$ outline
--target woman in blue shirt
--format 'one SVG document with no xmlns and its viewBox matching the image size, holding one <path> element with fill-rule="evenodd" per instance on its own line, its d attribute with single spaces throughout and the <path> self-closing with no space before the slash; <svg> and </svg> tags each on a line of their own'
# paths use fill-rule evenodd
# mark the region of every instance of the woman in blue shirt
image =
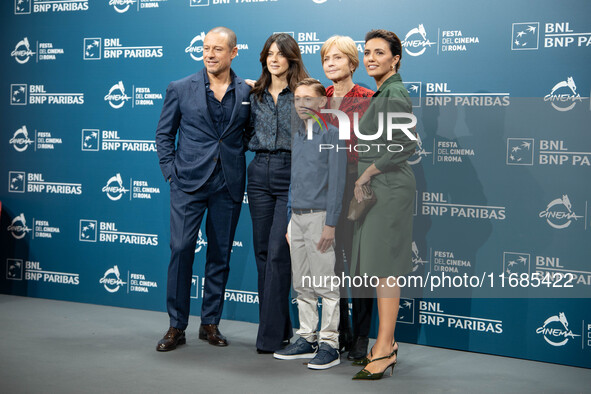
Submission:
<svg viewBox="0 0 591 394">
<path fill-rule="evenodd" d="M 256 82 L 250 96 L 251 108 L 251 123 L 254 129 L 252 137 L 248 143 L 249 150 L 254 151 L 256 155 L 247 168 L 248 179 L 247 190 L 253 227 L 253 243 L 258 274 L 259 310 L 259 327 L 256 344 L 258 353 L 272 353 L 284 347 L 292 336 L 292 326 L 289 315 L 289 295 L 291 283 L 291 263 L 288 245 L 284 236 L 287 228 L 286 212 L 290 181 L 291 165 L 291 122 L 295 85 L 301 80 L 308 77 L 297 42 L 288 33 L 279 33 L 269 36 L 260 55 L 262 74 Z"/>
</svg>

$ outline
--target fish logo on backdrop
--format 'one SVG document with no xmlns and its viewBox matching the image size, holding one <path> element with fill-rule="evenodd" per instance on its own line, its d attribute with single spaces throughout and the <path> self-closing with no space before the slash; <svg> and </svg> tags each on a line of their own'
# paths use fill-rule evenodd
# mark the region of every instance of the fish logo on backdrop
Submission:
<svg viewBox="0 0 591 394">
<path fill-rule="evenodd" d="M 14 218 L 11 223 L 7 228 L 7 231 L 10 232 L 15 239 L 21 239 L 25 237 L 27 233 L 31 232 L 33 230 L 28 227 L 26 223 L 26 219 L 23 213 Z"/>
<path fill-rule="evenodd" d="M 106 196 L 113 201 L 119 200 L 123 195 L 130 190 L 124 188 L 122 179 L 121 175 L 118 173 L 109 179 L 107 183 L 101 190 L 108 195 Z"/>
<path fill-rule="evenodd" d="M 405 50 L 408 55 L 413 56 L 420 56 L 426 51 L 427 47 L 430 47 L 436 43 L 428 40 L 426 31 L 423 24 L 419 24 L 419 26 L 410 30 L 406 35 L 402 42 L 402 46 Z"/>
<path fill-rule="evenodd" d="M 122 108 L 126 101 L 128 101 L 132 98 L 128 96 L 125 92 L 125 88 L 122 81 L 120 81 L 111 87 L 108 93 L 104 98 L 105 102 L 106 100 L 112 108 L 117 109 Z"/>
<path fill-rule="evenodd" d="M 120 277 L 120 273 L 117 265 L 113 265 L 115 266 L 111 268 L 105 272 L 103 277 L 99 281 L 99 283 L 104 285 L 104 287 L 108 292 L 113 293 L 117 292 L 120 288 L 122 286 L 126 284 L 126 282 L 122 281 Z"/>
<path fill-rule="evenodd" d="M 188 47 L 185 48 L 185 53 L 189 53 L 192 59 L 196 61 L 203 61 L 203 43 L 205 36 L 205 32 L 201 32 L 201 33 L 193 38 L 190 43 Z"/>
<path fill-rule="evenodd" d="M 16 131 L 13 136 L 8 142 L 13 145 L 14 149 L 19 152 L 27 150 L 29 144 L 34 144 L 34 141 L 30 139 L 28 133 L 27 129 L 25 125 L 24 125 Z"/>
<path fill-rule="evenodd" d="M 557 347 L 566 345 L 569 339 L 582 336 L 578 334 L 574 334 L 572 330 L 568 328 L 569 324 L 564 312 L 561 312 L 557 315 L 552 316 L 545 320 L 544 324 L 536 329 L 536 334 L 542 334 L 546 342 L 551 345 Z"/>
<path fill-rule="evenodd" d="M 538 49 L 539 41 L 539 22 L 529 22 L 525 23 L 512 23 L 512 37 L 511 50 L 534 50 Z"/>
<path fill-rule="evenodd" d="M 24 64 L 28 62 L 30 58 L 34 56 L 36 52 L 31 51 L 29 42 L 27 37 L 17 43 L 14 50 L 11 52 L 11 56 L 14 57 L 17 62 L 21 64 Z"/>
<path fill-rule="evenodd" d="M 577 91 L 576 85 L 572 77 L 568 77 L 567 80 L 558 83 L 552 88 L 551 92 L 544 97 L 544 101 L 550 101 L 553 108 L 561 112 L 570 111 L 576 105 L 577 101 L 582 101 L 583 99 Z M 563 103 L 562 107 L 559 103 Z"/>
<path fill-rule="evenodd" d="M 546 218 L 547 223 L 552 227 L 558 229 L 563 229 L 569 227 L 573 221 L 583 217 L 576 214 L 572 208 L 572 205 L 568 196 L 564 194 L 563 196 L 552 201 L 548 204 L 545 210 L 539 213 L 539 217 Z"/>
</svg>

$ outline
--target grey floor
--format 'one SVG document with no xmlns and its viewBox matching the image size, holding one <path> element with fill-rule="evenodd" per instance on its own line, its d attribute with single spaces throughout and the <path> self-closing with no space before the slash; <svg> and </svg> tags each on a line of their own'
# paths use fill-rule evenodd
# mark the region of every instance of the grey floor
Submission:
<svg viewBox="0 0 591 394">
<path fill-rule="evenodd" d="M 167 315 L 163 313 L 30 298 L 0 295 L 0 393 L 97 393 L 114 392 L 137 393 L 309 393 L 363 393 L 367 392 L 426 393 L 481 393 L 485 392 L 534 393 L 544 392 L 577 393 L 591 392 L 591 370 L 529 361 L 400 343 L 399 362 L 392 377 L 373 382 L 351 381 L 351 376 L 360 368 L 352 366 L 344 360 L 341 365 L 325 371 L 311 371 L 304 366 L 302 360 L 286 361 L 274 360 L 271 355 L 257 355 L 253 344 L 257 328 L 255 324 L 223 320 L 219 327 L 232 343 L 226 348 L 217 348 L 197 339 L 198 317 L 193 317 L 188 334 L 188 344 L 168 353 L 155 352 L 155 344 L 167 328 Z"/>
</svg>

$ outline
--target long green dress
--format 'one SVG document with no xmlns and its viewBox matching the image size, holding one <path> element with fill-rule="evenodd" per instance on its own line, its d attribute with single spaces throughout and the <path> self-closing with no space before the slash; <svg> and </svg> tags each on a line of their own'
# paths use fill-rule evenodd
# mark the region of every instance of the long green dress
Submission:
<svg viewBox="0 0 591 394">
<path fill-rule="evenodd" d="M 359 152 L 358 173 L 359 177 L 373 162 L 382 173 L 372 177 L 370 185 L 377 197 L 377 203 L 369 211 L 363 221 L 356 223 L 352 251 L 351 276 L 356 274 L 381 277 L 405 275 L 412 271 L 412 233 L 413 215 L 416 186 L 414 174 L 407 160 L 414 152 L 416 143 L 405 135 L 402 130 L 397 129 L 393 130 L 392 139 L 388 141 L 386 130 L 387 123 L 384 116 L 384 131 L 378 140 L 366 141 L 359 139 L 358 144 L 365 144 L 371 147 L 367 152 Z M 359 123 L 359 133 L 366 135 L 374 135 L 378 129 L 378 112 L 412 112 L 412 104 L 399 74 L 395 74 L 386 80 L 372 98 L 372 102 Z M 400 144 L 403 148 L 401 152 L 389 152 L 385 147 L 392 144 Z M 397 123 L 408 123 L 408 119 L 400 119 Z M 379 148 L 371 144 L 385 144 Z"/>
</svg>

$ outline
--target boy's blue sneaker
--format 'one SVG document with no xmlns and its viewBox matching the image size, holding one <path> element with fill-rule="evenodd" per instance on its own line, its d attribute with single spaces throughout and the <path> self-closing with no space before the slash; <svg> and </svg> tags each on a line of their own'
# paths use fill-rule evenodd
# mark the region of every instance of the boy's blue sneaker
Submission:
<svg viewBox="0 0 591 394">
<path fill-rule="evenodd" d="M 316 342 L 312 343 L 308 342 L 304 338 L 300 337 L 296 342 L 274 353 L 274 358 L 284 360 L 299 359 L 306 358 L 310 358 L 314 357 L 318 349 L 318 346 Z"/>
<path fill-rule="evenodd" d="M 329 345 L 325 343 L 321 343 L 318 351 L 316 355 L 308 364 L 308 369 L 313 369 L 320 370 L 327 369 L 340 364 L 340 355 L 337 349 L 333 348 Z"/>
</svg>

